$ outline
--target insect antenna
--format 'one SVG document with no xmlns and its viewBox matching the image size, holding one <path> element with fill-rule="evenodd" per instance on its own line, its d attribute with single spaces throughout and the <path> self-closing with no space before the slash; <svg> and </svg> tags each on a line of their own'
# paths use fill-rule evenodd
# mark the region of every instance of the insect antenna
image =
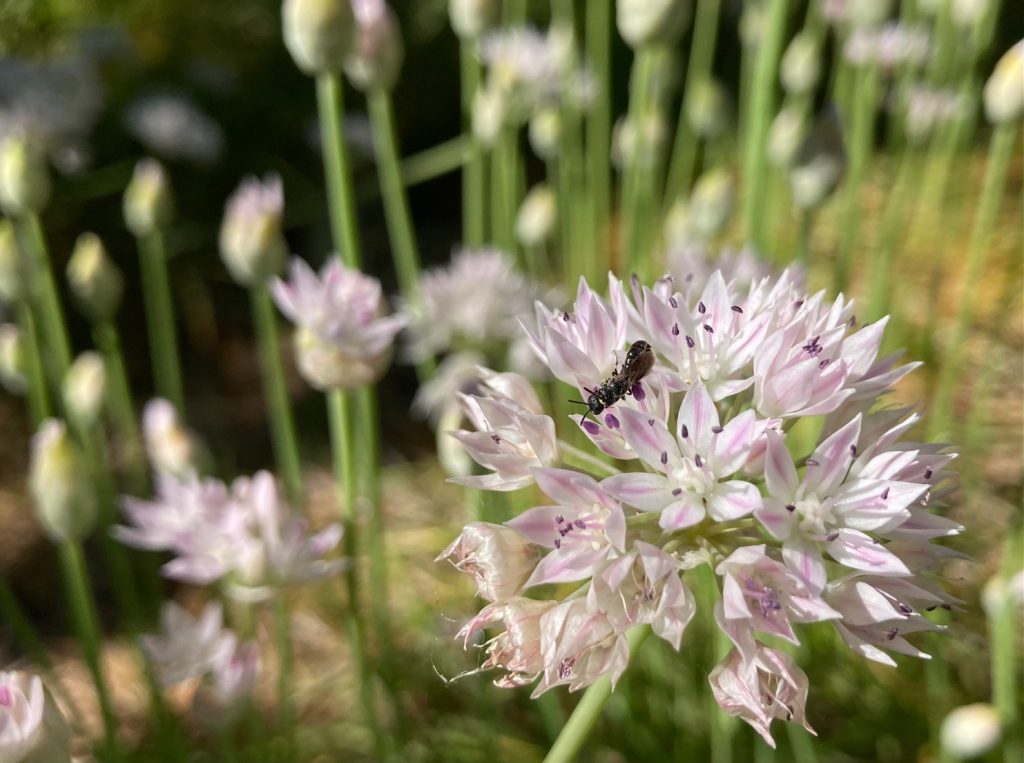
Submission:
<svg viewBox="0 0 1024 763">
<path fill-rule="evenodd" d="M 588 410 L 581 416 L 580 424 L 582 425 L 585 420 L 587 415 L 591 412 L 589 404 L 583 401 L 570 399 L 568 402 L 582 405 L 586 406 Z"/>
</svg>

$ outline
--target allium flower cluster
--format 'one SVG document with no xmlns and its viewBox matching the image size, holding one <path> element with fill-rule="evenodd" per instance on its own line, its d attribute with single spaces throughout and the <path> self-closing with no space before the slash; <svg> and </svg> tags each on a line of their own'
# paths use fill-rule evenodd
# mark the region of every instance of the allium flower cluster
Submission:
<svg viewBox="0 0 1024 763">
<path fill-rule="evenodd" d="M 279 308 L 296 326 L 294 341 L 296 361 L 300 372 L 311 385 L 321 390 L 357 388 L 371 383 L 381 376 L 390 362 L 394 338 L 406 323 L 406 316 L 399 314 L 386 315 L 387 307 L 380 281 L 344 266 L 332 256 L 317 276 L 305 262 L 297 258 L 291 261 L 289 282 L 276 278 L 271 287 L 273 297 Z"/>
<path fill-rule="evenodd" d="M 474 133 L 485 143 L 492 142 L 504 126 L 516 128 L 526 123 L 531 116 L 546 107 L 570 103 L 583 110 L 592 100 L 595 84 L 590 72 L 579 60 L 572 32 L 555 26 L 543 33 L 531 27 L 516 27 L 498 30 L 485 35 L 480 42 L 479 52 L 487 68 L 485 85 L 477 94 L 473 109 Z"/>
<path fill-rule="evenodd" d="M 168 686 L 199 678 L 201 684 L 193 703 L 202 709 L 201 718 L 215 723 L 228 720 L 242 709 L 244 701 L 252 695 L 261 670 L 261 663 L 258 645 L 254 642 L 241 642 L 233 631 L 224 627 L 222 607 L 217 603 L 209 603 L 197 618 L 174 602 L 166 602 L 161 611 L 162 634 L 142 636 L 142 647 L 155 665 L 161 682 Z"/>
<path fill-rule="evenodd" d="M 156 495 L 152 501 L 125 497 L 122 508 L 130 524 L 114 528 L 115 537 L 135 548 L 171 552 L 174 557 L 163 566 L 162 573 L 169 578 L 199 585 L 224 582 L 228 595 L 247 602 L 266 599 L 280 586 L 316 579 L 338 573 L 344 561 L 324 558 L 339 544 L 343 529 L 335 523 L 316 534 L 311 533 L 305 520 L 294 514 L 284 502 L 270 472 L 259 472 L 252 478 L 238 478 L 229 486 L 216 480 L 158 474 Z"/>
<path fill-rule="evenodd" d="M 773 745 L 769 726 L 777 718 L 809 726 L 804 713 L 809 680 L 789 656 L 761 643 L 760 633 L 798 644 L 797 625 L 828 621 L 855 652 L 875 661 L 894 665 L 890 651 L 927 658 L 904 636 L 938 628 L 923 613 L 956 603 L 932 580 L 940 562 L 952 552 L 931 542 L 960 532 L 962 527 L 932 511 L 945 492 L 951 455 L 942 445 L 914 442 L 906 437 L 919 418 L 911 410 L 878 406 L 881 397 L 916 364 L 898 365 L 899 354 L 878 357 L 886 320 L 859 327 L 849 300 L 806 293 L 791 274 L 756 278 L 744 267 L 734 280 L 718 272 L 679 279 L 667 275 L 650 287 L 611 278 L 607 300 L 581 281 L 572 311 L 556 312 L 538 305 L 533 319 L 522 321 L 533 348 L 555 376 L 576 389 L 564 395 L 583 400 L 624 372 L 625 348 L 641 340 L 652 347 L 654 366 L 602 409 L 564 423 L 582 429 L 597 450 L 574 454 L 574 464 L 594 464 L 595 475 L 564 467 L 553 427 L 529 389 L 507 375 L 492 375 L 488 393 L 464 398 L 478 432 L 457 432 L 468 452 L 491 473 L 472 480 L 473 487 L 507 490 L 534 484 L 548 499 L 501 525 L 473 522 L 440 556 L 473 577 L 479 595 L 489 603 L 460 631 L 466 645 L 488 630 L 481 669 L 499 670 L 498 686 L 536 685 L 535 696 L 558 684 L 577 690 L 606 675 L 615 683 L 629 662 L 628 630 L 643 624 L 678 650 L 697 605 L 689 589 L 693 569 L 706 565 L 714 571 L 721 595 L 710 613 L 735 648 L 708 676 L 714 695 L 725 712 L 741 717 Z M 825 424 L 816 444 L 804 444 L 792 427 L 804 417 L 821 417 Z M 555 582 L 571 594 L 539 599 L 534 587 Z"/>
<path fill-rule="evenodd" d="M 930 37 L 926 29 L 893 22 L 878 28 L 858 28 L 852 32 L 846 42 L 843 52 L 846 60 L 855 65 L 874 64 L 884 70 L 890 70 L 904 65 L 919 66 L 926 61 L 930 48 Z"/>
</svg>

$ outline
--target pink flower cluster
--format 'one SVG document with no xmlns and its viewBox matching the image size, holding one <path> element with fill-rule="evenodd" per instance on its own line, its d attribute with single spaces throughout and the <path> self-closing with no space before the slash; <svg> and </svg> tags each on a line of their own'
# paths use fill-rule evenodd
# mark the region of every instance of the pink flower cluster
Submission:
<svg viewBox="0 0 1024 763">
<path fill-rule="evenodd" d="M 535 485 L 549 500 L 500 525 L 472 522 L 440 556 L 472 576 L 486 605 L 459 633 L 467 645 L 489 629 L 482 668 L 500 670 L 499 687 L 533 684 L 535 696 L 556 685 L 584 688 L 606 674 L 615 682 L 629 664 L 628 630 L 644 624 L 678 650 L 697 605 L 689 587 L 694 568 L 712 567 L 721 593 L 711 615 L 735 648 L 708 676 L 714 695 L 725 712 L 745 719 L 772 745 L 769 725 L 778 718 L 804 724 L 808 679 L 789 655 L 761 643 L 758 633 L 798 644 L 796 625 L 828 620 L 855 652 L 878 662 L 894 665 L 890 651 L 927 658 L 903 637 L 921 630 L 939 630 L 923 613 L 956 603 L 933 580 L 942 560 L 954 552 L 932 542 L 964 529 L 934 510 L 949 489 L 947 467 L 954 457 L 941 446 L 907 438 L 918 417 L 911 409 L 888 407 L 879 399 L 916 364 L 899 365 L 899 354 L 878 357 L 886 320 L 858 327 L 851 301 L 806 293 L 789 274 L 737 283 L 715 272 L 700 281 L 663 278 L 650 287 L 611 278 L 607 300 L 581 281 L 572 311 L 552 311 L 538 304 L 534 318 L 522 322 L 534 350 L 556 377 L 574 387 L 583 401 L 621 367 L 627 345 L 642 339 L 652 345 L 655 366 L 619 400 L 595 416 L 565 420 L 566 427 L 580 427 L 596 450 L 584 454 L 559 440 L 526 382 L 508 374 L 490 376 L 482 394 L 462 398 L 477 432 L 456 433 L 469 452 L 489 473 L 472 481 L 474 487 L 509 491 Z M 821 436 L 805 445 L 793 428 L 805 416 L 822 421 Z M 593 467 L 594 475 L 562 466 L 565 455 Z M 557 584 L 565 598 L 536 598 Z"/>
</svg>

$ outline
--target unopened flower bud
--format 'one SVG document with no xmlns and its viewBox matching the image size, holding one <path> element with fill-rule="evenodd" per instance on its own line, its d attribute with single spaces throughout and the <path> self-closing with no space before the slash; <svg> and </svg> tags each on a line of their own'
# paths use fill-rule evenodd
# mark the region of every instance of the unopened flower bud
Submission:
<svg viewBox="0 0 1024 763">
<path fill-rule="evenodd" d="M 975 703 L 954 709 L 943 720 L 940 732 L 942 749 L 956 759 L 965 760 L 980 757 L 995 747 L 1001 737 L 1001 725 L 998 711 L 992 706 L 985 703 Z"/>
<path fill-rule="evenodd" d="M 181 423 L 177 412 L 172 404 L 165 399 L 157 398 L 148 402 L 143 410 L 142 421 L 143 438 L 147 456 L 153 468 L 157 473 L 168 474 L 182 477 L 199 471 L 206 457 L 205 449 L 196 435 Z"/>
<path fill-rule="evenodd" d="M 785 90 L 792 94 L 803 94 L 812 92 L 819 82 L 821 74 L 821 51 L 820 46 L 814 38 L 805 32 L 800 32 L 791 42 L 787 48 L 781 60 L 780 67 L 780 79 Z"/>
<path fill-rule="evenodd" d="M 561 131 L 561 117 L 557 109 L 551 108 L 544 108 L 537 111 L 531 118 L 528 125 L 528 138 L 532 149 L 539 159 L 545 160 L 554 159 L 558 154 Z"/>
<path fill-rule="evenodd" d="M 296 64 L 305 74 L 314 75 L 320 73 L 341 71 L 352 44 L 354 22 L 351 0 L 284 0 L 282 8 L 282 20 L 284 43 Z"/>
<path fill-rule="evenodd" d="M 856 0 L 847 3 L 848 13 L 847 20 L 853 27 L 874 27 L 882 24 L 889 19 L 891 12 L 892 0 Z"/>
<path fill-rule="evenodd" d="M 460 39 L 469 40 L 475 40 L 497 20 L 501 4 L 495 0 L 449 0 L 449 15 L 451 24 L 455 33 Z"/>
<path fill-rule="evenodd" d="M 70 736 L 68 726 L 55 701 L 38 676 L 22 671 L 5 672 L 0 672 L 0 715 L 3 733 L 0 737 L 0 760 L 15 763 L 71 763 L 70 748 Z"/>
<path fill-rule="evenodd" d="M 124 194 L 123 209 L 126 226 L 137 237 L 143 237 L 159 230 L 168 224 L 173 214 L 173 198 L 168 180 L 164 169 L 156 160 L 146 158 L 136 164 L 133 176 Z"/>
<path fill-rule="evenodd" d="M 951 9 L 951 15 L 955 23 L 959 26 L 969 30 L 976 27 L 987 14 L 992 0 L 952 0 Z"/>
<path fill-rule="evenodd" d="M 7 136 L 0 148 L 0 206 L 7 215 L 16 216 L 39 212 L 44 208 L 50 197 L 51 183 L 45 154 L 41 146 L 24 134 L 16 132 Z"/>
<path fill-rule="evenodd" d="M 677 202 L 670 211 L 666 224 L 666 237 L 671 247 L 678 247 L 696 241 L 709 241 L 721 232 L 733 210 L 734 198 L 734 186 L 732 178 L 727 171 L 719 169 L 709 171 L 700 177 L 694 187 L 688 202 Z"/>
<path fill-rule="evenodd" d="M 991 123 L 998 124 L 1014 121 L 1021 118 L 1024 113 L 1024 39 L 1015 45 L 1000 58 L 985 86 L 983 96 L 986 114 Z"/>
<path fill-rule="evenodd" d="M 821 205 L 837 187 L 845 170 L 845 152 L 841 126 L 838 115 L 834 110 L 829 110 L 815 125 L 797 153 L 789 178 L 794 201 L 801 209 L 812 209 Z"/>
<path fill-rule="evenodd" d="M 106 399 L 107 389 L 107 377 L 105 361 L 101 355 L 94 351 L 86 351 L 77 357 L 69 369 L 63 383 L 62 394 L 66 411 L 71 418 L 86 427 L 90 427 L 98 421 Z"/>
<path fill-rule="evenodd" d="M 281 178 L 272 174 L 262 181 L 252 177 L 245 179 L 228 201 L 220 232 L 219 242 L 222 259 L 233 278 L 242 285 L 257 286 L 280 271 L 287 253 L 287 245 L 281 232 L 284 200 Z"/>
<path fill-rule="evenodd" d="M 619 32 L 629 46 L 636 48 L 656 42 L 675 42 L 684 31 L 691 17 L 692 3 L 688 0 L 619 0 L 616 4 L 616 21 Z"/>
<path fill-rule="evenodd" d="M 716 80 L 704 79 L 696 83 L 686 99 L 685 108 L 688 122 L 696 134 L 705 139 L 717 137 L 723 133 L 728 126 L 730 117 L 728 98 L 724 89 Z"/>
<path fill-rule="evenodd" d="M 792 107 L 784 107 L 776 116 L 770 127 L 767 142 L 767 152 L 769 158 L 776 167 L 787 168 L 791 166 L 800 147 L 806 138 L 808 129 L 807 120 L 800 111 Z"/>
<path fill-rule="evenodd" d="M 56 419 L 48 419 L 42 423 L 32 440 L 29 476 L 29 486 L 38 518 L 47 535 L 56 542 L 82 540 L 93 530 L 97 516 L 97 503 L 82 456 L 67 432 L 64 423 Z"/>
<path fill-rule="evenodd" d="M 557 219 L 557 199 L 553 191 L 545 184 L 541 183 L 535 186 L 528 192 L 519 209 L 515 223 L 515 231 L 517 239 L 522 246 L 529 248 L 541 245 L 549 239 L 554 229 Z"/>
<path fill-rule="evenodd" d="M 15 236 L 13 225 L 9 220 L 3 218 L 0 222 L 0 304 L 15 302 L 22 290 L 22 272 L 20 252 Z"/>
<path fill-rule="evenodd" d="M 533 571 L 540 557 L 535 546 L 517 531 L 505 526 L 482 522 L 473 522 L 466 525 L 458 538 L 438 557 L 438 561 L 448 559 L 456 568 L 473 576 L 478 594 L 487 601 L 503 601 L 517 594 Z"/>
<path fill-rule="evenodd" d="M 22 394 L 27 389 L 27 385 L 23 337 L 21 332 L 15 324 L 0 324 L 0 385 L 13 394 Z"/>
<path fill-rule="evenodd" d="M 618 168 L 625 169 L 635 164 L 645 170 L 652 170 L 656 157 L 660 156 L 667 138 L 667 126 L 660 112 L 652 109 L 647 111 L 636 118 L 629 116 L 620 119 L 613 130 L 612 143 L 612 158 Z"/>
<path fill-rule="evenodd" d="M 386 352 L 372 356 L 366 356 L 355 353 L 348 353 L 333 343 L 324 341 L 311 329 L 299 326 L 296 330 L 293 340 L 297 367 L 300 373 L 309 384 L 320 390 L 341 389 L 357 389 L 373 382 L 385 371 L 391 360 L 390 347 Z"/>
<path fill-rule="evenodd" d="M 124 287 L 123 277 L 119 269 L 109 256 L 99 237 L 92 233 L 84 233 L 78 237 L 67 267 L 66 275 L 71 290 L 84 313 L 95 319 L 104 321 L 112 319 L 121 305 Z"/>
<path fill-rule="evenodd" d="M 504 124 L 506 116 L 505 97 L 499 88 L 485 86 L 477 90 L 473 98 L 471 116 L 473 134 L 479 142 L 486 146 L 490 146 L 494 144 Z"/>
<path fill-rule="evenodd" d="M 397 79 L 404 57 L 404 48 L 397 18 L 384 0 L 351 0 L 355 22 L 355 33 L 352 47 L 345 61 L 345 72 L 353 86 L 362 91 L 391 90 Z"/>
</svg>

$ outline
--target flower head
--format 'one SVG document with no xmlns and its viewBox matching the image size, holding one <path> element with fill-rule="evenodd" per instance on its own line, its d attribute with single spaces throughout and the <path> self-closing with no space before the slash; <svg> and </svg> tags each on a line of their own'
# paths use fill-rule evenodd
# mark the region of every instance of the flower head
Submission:
<svg viewBox="0 0 1024 763">
<path fill-rule="evenodd" d="M 473 576 L 480 596 L 489 601 L 502 601 L 512 598 L 520 592 L 533 570 L 539 557 L 537 550 L 519 533 L 511 528 L 484 522 L 474 522 L 465 526 L 460 536 L 439 555 L 438 560 L 445 559 L 450 560 L 454 567 Z"/>
<path fill-rule="evenodd" d="M 397 79 L 404 56 L 404 49 L 397 19 L 391 9 L 384 0 L 352 0 L 352 8 L 355 23 L 353 45 L 345 61 L 345 71 L 350 81 L 358 88 L 366 91 L 391 89 Z"/>
<path fill-rule="evenodd" d="M 173 404 L 163 398 L 155 398 L 147 403 L 143 411 L 142 420 L 142 432 L 146 453 L 153 468 L 159 474 L 184 476 L 197 471 L 206 459 L 205 447 L 197 435 L 182 423 Z"/>
<path fill-rule="evenodd" d="M 29 488 L 32 495 L 37 516 L 48 536 L 57 542 L 69 540 L 80 541 L 92 532 L 98 513 L 98 502 L 90 481 L 83 455 L 69 434 L 64 423 L 56 419 L 46 419 L 32 438 L 29 478 Z"/>
<path fill-rule="evenodd" d="M 269 277 L 277 273 L 283 264 L 287 249 L 281 230 L 284 201 L 283 186 L 279 176 L 271 175 L 262 181 L 254 177 L 246 178 L 228 200 L 220 233 L 220 249 L 222 258 L 233 278 L 244 285 L 260 285 Z"/>
<path fill-rule="evenodd" d="M 13 763 L 70 763 L 69 732 L 67 724 L 56 703 L 38 676 L 22 671 L 0 671 L 0 760 Z"/>
<path fill-rule="evenodd" d="M 273 296 L 280 310 L 296 325 L 295 349 L 298 368 L 308 382 L 319 389 L 357 388 L 371 383 L 381 376 L 390 361 L 394 338 L 407 321 L 403 314 L 386 315 L 386 305 L 379 281 L 342 265 L 337 259 L 332 257 L 317 276 L 303 260 L 294 259 L 290 267 L 290 281 L 275 279 L 271 287 Z"/>
</svg>

